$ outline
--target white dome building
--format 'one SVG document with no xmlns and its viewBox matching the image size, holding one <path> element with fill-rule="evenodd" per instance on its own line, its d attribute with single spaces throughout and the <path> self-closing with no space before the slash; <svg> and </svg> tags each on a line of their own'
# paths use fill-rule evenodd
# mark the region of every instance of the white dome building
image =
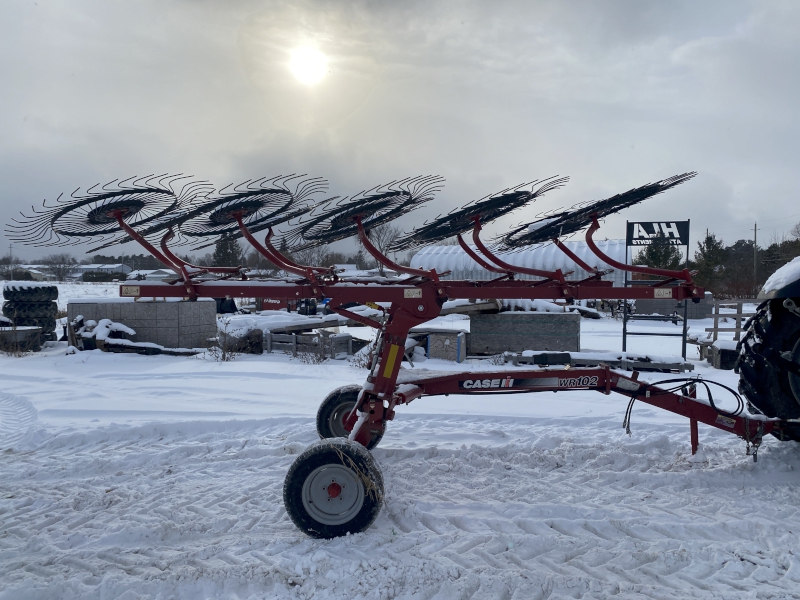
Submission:
<svg viewBox="0 0 800 600">
<path fill-rule="evenodd" d="M 498 274 L 487 271 L 468 256 L 460 246 L 429 246 L 420 250 L 411 260 L 411 267 L 428 270 L 435 269 L 438 273 L 451 272 L 442 279 L 475 280 L 486 280 L 497 278 Z M 579 267 L 563 252 L 555 244 L 546 244 L 526 250 L 513 252 L 498 252 L 497 256 L 509 264 L 528 268 L 552 271 L 559 269 L 565 274 L 567 280 L 575 281 L 589 277 L 589 273 Z M 563 244 L 587 264 L 604 270 L 612 268 L 595 255 L 584 241 L 567 241 Z M 625 240 L 606 240 L 595 242 L 599 250 L 620 263 L 627 263 Z M 613 281 L 615 286 L 624 286 L 625 273 L 616 270 L 602 277 L 603 280 Z M 540 279 L 527 275 L 517 275 L 518 279 Z M 567 275 L 570 270 L 572 274 Z"/>
</svg>

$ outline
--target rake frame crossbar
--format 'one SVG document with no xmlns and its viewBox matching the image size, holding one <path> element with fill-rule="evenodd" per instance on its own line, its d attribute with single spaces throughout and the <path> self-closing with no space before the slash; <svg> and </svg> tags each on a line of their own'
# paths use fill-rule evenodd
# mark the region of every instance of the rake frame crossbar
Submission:
<svg viewBox="0 0 800 600">
<path fill-rule="evenodd" d="M 445 300 L 480 298 L 495 299 L 616 299 L 623 300 L 664 298 L 699 301 L 705 291 L 694 284 L 688 271 L 673 271 L 620 264 L 601 252 L 591 238 L 599 227 L 596 217 L 586 235 L 587 244 L 600 261 L 617 269 L 671 278 L 670 287 L 619 288 L 599 277 L 605 273 L 579 259 L 557 239 L 551 241 L 591 276 L 581 281 L 567 281 L 561 271 L 550 272 L 516 266 L 497 258 L 480 240 L 481 220 L 475 216 L 472 234 L 474 249 L 458 236 L 459 245 L 481 266 L 503 276 L 487 281 L 445 280 L 434 270 L 415 269 L 395 263 L 373 245 L 359 216 L 353 217 L 362 245 L 378 262 L 409 277 L 403 278 L 343 279 L 330 267 L 299 265 L 285 256 L 271 244 L 272 230 L 268 231 L 263 245 L 257 241 L 240 217 L 236 218 L 241 233 L 261 255 L 297 278 L 247 280 L 242 268 L 200 268 L 177 259 L 167 246 L 173 232 L 167 232 L 161 240 L 162 253 L 117 217 L 124 231 L 175 272 L 178 278 L 171 282 L 143 281 L 120 286 L 121 297 L 244 297 L 294 300 L 306 298 L 329 299 L 328 305 L 337 313 L 379 330 L 375 350 L 376 357 L 356 406 L 345 424 L 353 439 L 366 446 L 373 435 L 382 432 L 395 415 L 395 407 L 420 397 L 446 394 L 509 393 L 582 389 L 619 393 L 690 418 L 693 451 L 697 450 L 697 425 L 698 421 L 738 435 L 757 448 L 764 435 L 780 429 L 782 421 L 723 413 L 708 403 L 637 381 L 638 374 L 629 377 L 605 367 L 591 369 L 547 368 L 536 370 L 479 373 L 467 372 L 432 378 L 408 372 L 398 386 L 398 378 L 405 351 L 405 342 L 411 328 L 437 317 Z M 388 302 L 382 322 L 347 310 L 344 305 L 349 303 Z M 215 280 L 195 280 L 198 273 L 221 275 Z M 541 278 L 521 281 L 514 276 L 524 274 Z M 481 386 L 469 385 L 480 376 Z M 242 279 L 231 278 L 238 273 Z"/>
</svg>

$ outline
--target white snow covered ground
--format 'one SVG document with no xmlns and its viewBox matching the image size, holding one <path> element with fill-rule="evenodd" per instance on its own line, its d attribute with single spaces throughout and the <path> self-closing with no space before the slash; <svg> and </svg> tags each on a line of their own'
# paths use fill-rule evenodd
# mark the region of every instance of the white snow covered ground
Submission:
<svg viewBox="0 0 800 600">
<path fill-rule="evenodd" d="M 327 541 L 310 539 L 293 527 L 282 505 L 283 478 L 294 457 L 317 438 L 313 420 L 320 400 L 335 386 L 362 382 L 366 372 L 339 360 L 310 366 L 283 355 L 246 356 L 226 364 L 194 358 L 108 354 L 97 351 L 66 355 L 63 344 L 23 358 L 0 357 L 0 600 L 68 598 L 168 599 L 347 598 L 800 598 L 800 445 L 767 439 L 754 464 L 738 438 L 700 425 L 704 462 L 690 462 L 688 421 L 637 403 L 630 438 L 621 427 L 625 398 L 585 392 L 499 396 L 424 398 L 400 410 L 375 454 L 386 479 L 386 505 L 374 525 L 364 533 Z M 620 350 L 620 322 L 583 320 L 583 350 Z M 679 353 L 679 341 L 669 338 L 634 338 L 629 349 L 662 355 Z M 434 369 L 498 369 L 483 362 L 463 365 L 428 360 L 418 366 Z M 736 376 L 696 362 L 696 372 L 735 387 Z M 691 322 L 696 331 L 709 325 L 711 320 Z M 641 329 L 676 326 L 646 322 Z M 675 376 L 642 374 L 652 380 Z"/>
</svg>

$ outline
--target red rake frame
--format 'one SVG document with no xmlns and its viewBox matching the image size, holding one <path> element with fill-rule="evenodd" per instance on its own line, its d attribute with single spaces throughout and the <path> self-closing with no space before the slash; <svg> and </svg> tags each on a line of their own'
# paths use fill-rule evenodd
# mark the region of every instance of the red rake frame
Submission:
<svg viewBox="0 0 800 600">
<path fill-rule="evenodd" d="M 599 277 L 605 273 L 580 260 L 556 239 L 552 241 L 591 276 L 580 281 L 567 281 L 561 271 L 549 272 L 514 266 L 494 255 L 480 240 L 481 220 L 474 218 L 473 238 L 477 251 L 458 238 L 459 244 L 477 263 L 500 276 L 488 281 L 442 280 L 443 273 L 400 266 L 379 251 L 371 242 L 359 218 L 355 217 L 362 245 L 379 263 L 409 277 L 395 279 L 349 280 L 339 278 L 332 268 L 298 265 L 284 256 L 271 244 L 272 230 L 268 231 L 263 245 L 255 239 L 241 219 L 237 219 L 242 234 L 262 256 L 300 279 L 247 279 L 241 268 L 199 270 L 174 259 L 167 247 L 171 231 L 162 238 L 162 254 L 118 218 L 121 227 L 158 259 L 176 272 L 177 279 L 171 282 L 144 281 L 120 286 L 121 297 L 244 297 L 295 300 L 304 298 L 329 299 L 328 306 L 339 314 L 377 329 L 376 357 L 355 408 L 343 422 L 351 438 L 366 446 L 373 435 L 384 431 L 387 421 L 394 419 L 396 407 L 420 397 L 445 394 L 510 393 L 586 389 L 608 394 L 612 391 L 690 418 L 693 454 L 697 449 L 697 422 L 701 422 L 739 435 L 757 450 L 764 435 L 781 429 L 781 420 L 724 413 L 711 404 L 695 398 L 693 393 L 679 394 L 637 380 L 638 372 L 629 377 L 605 367 L 573 369 L 566 368 L 487 373 L 464 372 L 431 379 L 408 371 L 397 384 L 409 329 L 437 317 L 446 300 L 478 298 L 497 299 L 667 299 L 700 301 L 705 291 L 693 283 L 690 271 L 669 271 L 619 263 L 602 253 L 591 238 L 599 227 L 596 218 L 586 234 L 587 244 L 600 261 L 615 268 L 665 277 L 669 279 L 648 287 L 620 288 Z M 390 303 L 382 322 L 347 310 L 344 305 L 351 303 Z M 198 280 L 198 274 L 220 273 L 216 280 Z M 538 276 L 537 280 L 514 279 L 519 274 Z M 481 386 L 468 384 L 480 376 Z M 242 279 L 231 279 L 238 272 Z"/>
</svg>

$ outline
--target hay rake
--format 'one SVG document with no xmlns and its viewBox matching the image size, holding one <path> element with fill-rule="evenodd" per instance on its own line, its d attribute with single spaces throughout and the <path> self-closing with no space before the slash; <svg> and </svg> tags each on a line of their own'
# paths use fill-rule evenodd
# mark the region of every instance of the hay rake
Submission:
<svg viewBox="0 0 800 600">
<path fill-rule="evenodd" d="M 630 399 L 626 420 L 636 399 L 689 418 L 692 448 L 696 452 L 698 421 L 743 437 L 754 457 L 764 435 L 782 431 L 783 421 L 745 414 L 742 399 L 730 388 L 738 403 L 736 411 L 724 411 L 715 404 L 709 383 L 698 378 L 671 380 L 657 387 L 603 366 L 594 368 L 542 367 L 528 370 L 446 373 L 401 368 L 409 329 L 437 317 L 445 301 L 461 299 L 666 299 L 699 301 L 705 295 L 688 270 L 674 271 L 618 263 L 600 251 L 593 239 L 601 218 L 680 185 L 696 174 L 686 173 L 537 219 L 494 240 L 493 247 L 509 250 L 551 241 L 589 275 L 580 281 L 567 280 L 570 273 L 524 268 L 501 259 L 480 237 L 482 227 L 496 219 L 533 203 L 537 198 L 566 184 L 567 178 L 552 178 L 513 187 L 477 200 L 425 224 L 400 238 L 389 250 L 407 250 L 453 237 L 473 260 L 498 276 L 488 281 L 446 280 L 446 273 L 403 266 L 381 253 L 370 240 L 369 230 L 418 209 L 442 187 L 443 179 L 433 176 L 406 178 L 347 197 L 315 203 L 312 197 L 328 189 L 325 180 L 295 176 L 253 180 L 215 192 L 206 182 L 186 182 L 182 176 L 135 179 L 112 183 L 17 220 L 7 228 L 11 240 L 38 245 L 80 243 L 90 236 L 100 237 L 105 246 L 134 239 L 176 275 L 165 282 L 142 281 L 120 285 L 122 297 L 220 298 L 225 296 L 292 300 L 308 298 L 328 299 L 328 306 L 339 314 L 378 330 L 371 365 L 364 385 L 340 387 L 323 400 L 317 415 L 317 429 L 322 439 L 297 457 L 287 475 L 283 496 L 290 518 L 304 531 L 315 537 L 332 537 L 366 529 L 378 515 L 383 495 L 382 474 L 368 451 L 379 443 L 397 408 L 423 396 L 585 390 L 622 394 Z M 344 278 L 331 266 L 298 264 L 276 249 L 274 228 L 285 223 L 291 228 L 281 236 L 289 249 L 311 248 L 356 235 L 374 260 L 399 273 L 400 277 Z M 222 237 L 243 237 L 261 254 L 285 273 L 281 278 L 250 278 L 242 267 L 200 267 L 181 260 L 170 250 L 169 243 L 210 245 Z M 608 271 L 600 266 L 664 277 L 659 283 L 648 287 L 620 288 L 601 278 Z M 560 240 L 585 228 L 587 244 L 599 261 L 593 266 L 578 258 Z M 384 316 L 379 320 L 346 309 L 347 304 L 385 303 Z M 706 388 L 705 399 L 696 396 L 699 384 Z M 154 246 L 154 236 L 160 236 L 160 249 Z M 471 232 L 472 246 L 462 236 Z M 265 231 L 263 242 L 254 235 Z"/>
</svg>

